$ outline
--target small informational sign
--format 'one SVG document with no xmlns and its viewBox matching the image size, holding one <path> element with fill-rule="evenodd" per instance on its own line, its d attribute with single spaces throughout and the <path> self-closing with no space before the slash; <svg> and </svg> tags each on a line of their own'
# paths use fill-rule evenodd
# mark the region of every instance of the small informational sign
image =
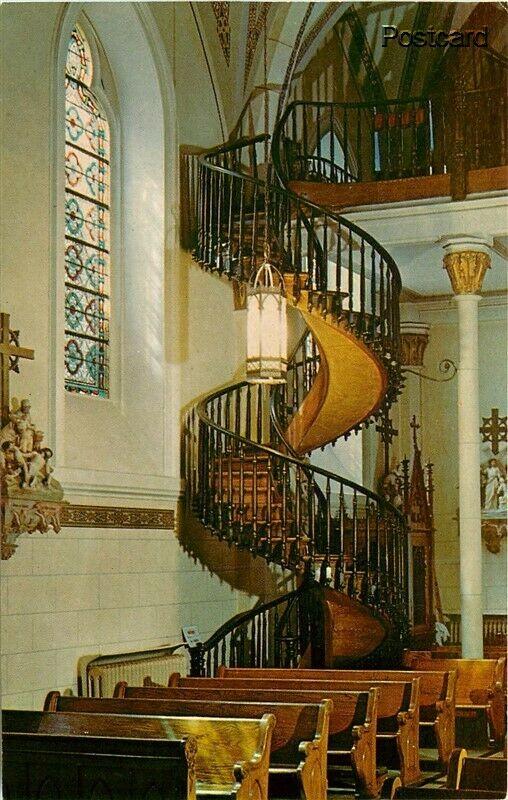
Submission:
<svg viewBox="0 0 508 800">
<path fill-rule="evenodd" d="M 191 649 L 202 643 L 202 639 L 199 631 L 196 626 L 189 626 L 185 627 L 182 627 L 182 634 L 185 642 L 187 646 Z"/>
</svg>

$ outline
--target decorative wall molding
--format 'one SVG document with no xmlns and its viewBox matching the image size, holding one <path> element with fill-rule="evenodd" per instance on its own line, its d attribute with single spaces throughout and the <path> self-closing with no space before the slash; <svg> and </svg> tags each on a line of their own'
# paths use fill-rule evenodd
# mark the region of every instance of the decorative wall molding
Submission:
<svg viewBox="0 0 508 800">
<path fill-rule="evenodd" d="M 175 511 L 171 509 L 137 508 L 129 507 L 80 505 L 68 504 L 63 506 L 60 516 L 60 527 L 120 528 L 139 529 L 156 529 L 175 530 Z"/>
<path fill-rule="evenodd" d="M 58 467 L 62 485 L 70 500 L 74 501 L 81 499 L 89 501 L 94 497 L 109 498 L 113 505 L 117 500 L 135 502 L 144 501 L 151 501 L 158 504 L 173 503 L 180 499 L 182 492 L 181 478 L 173 475 L 158 475 L 115 472 L 104 470 L 89 470 Z"/>
</svg>

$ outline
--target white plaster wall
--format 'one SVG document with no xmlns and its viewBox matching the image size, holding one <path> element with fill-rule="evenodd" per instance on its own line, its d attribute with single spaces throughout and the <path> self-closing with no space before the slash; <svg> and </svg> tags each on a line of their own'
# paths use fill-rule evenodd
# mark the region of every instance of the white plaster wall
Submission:
<svg viewBox="0 0 508 800">
<path fill-rule="evenodd" d="M 446 383 L 422 382 L 423 419 L 422 424 L 422 447 L 424 459 L 433 461 L 435 483 L 436 567 L 444 611 L 460 613 L 458 506 L 457 421 L 457 379 Z M 479 319 L 479 349 L 480 415 L 490 415 L 491 407 L 498 407 L 501 414 L 506 408 L 506 335 L 507 313 L 506 300 L 484 298 L 480 304 Z M 456 306 L 450 299 L 450 303 L 420 304 L 418 308 L 421 320 L 431 324 L 429 342 L 425 356 L 425 372 L 435 375 L 440 360 L 451 357 L 458 365 L 459 359 Z M 484 613 L 506 613 L 506 540 L 499 554 L 493 555 L 483 546 Z"/>
<path fill-rule="evenodd" d="M 1 680 L 2 708 L 41 709 L 47 691 L 54 689 L 77 691 L 77 661 L 81 655 L 127 651 L 179 643 L 181 625 L 196 624 L 204 638 L 237 612 L 237 592 L 227 583 L 228 571 L 237 569 L 234 560 L 222 564 L 222 582 L 186 555 L 172 531 L 63 528 L 59 534 L 24 536 L 16 553 L 8 562 L 2 562 L 1 589 Z"/>
<path fill-rule="evenodd" d="M 124 245 L 114 261 L 119 372 L 110 402 L 70 396 L 62 389 L 62 309 L 59 305 L 63 281 L 62 185 L 55 191 L 63 164 L 63 143 L 54 137 L 62 88 L 53 96 L 59 24 L 70 26 L 78 4 L 71 4 L 62 23 L 63 3 L 13 4 L 2 7 L 2 141 L 0 307 L 11 314 L 13 327 L 21 329 L 22 344 L 36 348 L 35 362 L 22 364 L 21 375 L 12 375 L 12 395 L 31 397 L 34 420 L 45 431 L 56 456 L 56 477 L 62 481 L 68 501 L 107 505 L 175 507 L 179 488 L 179 440 L 183 407 L 207 391 L 231 380 L 243 363 L 244 335 L 242 314 L 233 312 L 231 285 L 203 272 L 175 246 L 178 221 L 178 170 L 176 128 L 187 144 L 215 144 L 221 137 L 202 109 L 210 109 L 210 86 L 201 62 L 183 58 L 187 38 L 178 30 L 181 51 L 179 101 L 171 106 L 171 52 L 165 53 L 155 26 L 134 24 L 134 7 L 129 4 L 91 4 L 86 11 L 104 43 L 113 71 L 122 71 L 121 58 L 146 56 L 147 41 L 157 52 L 157 76 L 153 65 L 143 74 L 118 81 L 118 95 L 125 108 L 137 105 L 129 132 L 120 118 L 121 139 L 132 168 L 124 173 L 118 238 Z M 178 641 L 181 624 L 194 623 L 205 637 L 257 596 L 246 565 L 224 555 L 213 576 L 187 555 L 173 531 L 64 529 L 58 534 L 23 536 L 14 557 L 1 563 L 1 681 L 4 706 L 39 708 L 48 689 L 76 688 L 76 663 L 79 655 L 154 646 Z M 155 86 L 162 73 L 163 92 L 156 103 L 153 94 L 142 95 L 143 79 Z M 202 103 L 195 107 L 184 104 L 190 84 Z"/>
</svg>

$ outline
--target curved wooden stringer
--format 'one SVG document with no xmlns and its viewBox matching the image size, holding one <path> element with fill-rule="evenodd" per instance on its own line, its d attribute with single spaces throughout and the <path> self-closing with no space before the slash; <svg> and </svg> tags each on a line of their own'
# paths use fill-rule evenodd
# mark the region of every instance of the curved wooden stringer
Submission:
<svg viewBox="0 0 508 800">
<path fill-rule="evenodd" d="M 267 187 L 258 176 L 259 149 L 264 150 L 265 136 L 223 146 L 201 157 L 198 208 L 198 241 L 194 256 L 203 269 L 234 280 L 237 287 L 245 286 L 262 261 L 267 223 L 271 253 L 283 275 L 288 303 L 301 314 L 308 328 L 289 362 L 287 384 L 277 388 L 240 382 L 205 397 L 188 415 L 185 431 L 185 473 L 188 501 L 201 521 L 215 536 L 291 571 L 297 576 L 298 591 L 262 605 L 228 622 L 194 653 L 193 672 L 213 674 L 219 664 L 263 666 L 307 663 L 330 666 L 384 654 L 396 658 L 406 640 L 408 625 L 407 533 L 402 515 L 381 497 L 356 483 L 311 465 L 305 455 L 370 422 L 396 398 L 400 387 L 399 352 L 399 308 L 400 278 L 396 265 L 381 245 L 352 222 L 292 192 L 278 124 L 271 146 L 277 182 Z"/>
<path fill-rule="evenodd" d="M 385 396 L 387 379 L 386 371 L 375 354 L 352 333 L 343 322 L 337 322 L 331 318 L 325 319 L 317 310 L 309 309 L 305 291 L 294 304 L 302 315 L 317 345 L 320 356 L 320 369 L 308 393 L 286 429 L 286 437 L 293 450 L 302 455 L 336 440 L 372 415 L 380 406 Z"/>
</svg>

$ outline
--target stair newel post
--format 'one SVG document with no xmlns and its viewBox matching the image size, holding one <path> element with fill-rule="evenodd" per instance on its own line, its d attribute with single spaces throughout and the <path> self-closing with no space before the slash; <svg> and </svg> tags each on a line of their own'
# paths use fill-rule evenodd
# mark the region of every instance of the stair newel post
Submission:
<svg viewBox="0 0 508 800">
<path fill-rule="evenodd" d="M 349 129 L 348 111 L 347 106 L 344 106 L 343 123 L 343 130 L 344 142 L 343 146 L 344 156 L 344 165 L 345 179 L 348 183 L 349 167 Z"/>
<path fill-rule="evenodd" d="M 358 332 L 360 336 L 364 335 L 366 329 L 365 322 L 365 305 L 366 295 L 365 272 L 365 241 L 363 237 L 361 237 L 360 254 L 360 315 L 358 328 Z"/>
<path fill-rule="evenodd" d="M 386 319 L 385 296 L 384 270 L 383 272 L 384 263 L 382 257 L 380 257 L 379 268 L 379 313 L 380 321 L 379 330 L 381 343 L 381 347 L 383 354 L 385 351 L 385 327 Z"/>
<path fill-rule="evenodd" d="M 334 117 L 334 108 L 333 103 L 330 103 L 328 107 L 329 129 L 329 150 L 331 163 L 330 170 L 330 180 L 335 181 L 338 179 L 335 173 L 335 139 L 334 132 L 335 134 Z"/>
<path fill-rule="evenodd" d="M 253 471 L 252 507 L 252 530 L 253 540 L 250 548 L 252 553 L 256 554 L 258 549 L 258 463 L 257 450 L 254 450 L 254 453 L 252 461 Z"/>
<path fill-rule="evenodd" d="M 223 433 L 219 431 L 217 432 L 218 438 L 218 444 L 216 457 L 217 469 L 218 501 L 218 529 L 219 537 L 222 538 L 223 534 L 223 525 L 224 521 L 223 512 Z"/>
<path fill-rule="evenodd" d="M 268 556 L 270 557 L 272 553 L 272 547 L 271 543 L 272 535 L 272 456 L 269 454 L 267 458 L 267 497 L 266 530 L 266 543 Z"/>
<path fill-rule="evenodd" d="M 309 152 L 308 143 L 308 123 L 307 116 L 308 112 L 305 106 L 302 103 L 302 123 L 303 133 L 302 140 L 303 156 Z M 301 179 L 305 179 L 305 174 L 301 174 Z"/>
<path fill-rule="evenodd" d="M 331 488 L 329 476 L 327 477 L 326 482 L 325 496 L 326 502 L 326 535 L 324 551 L 324 557 L 321 563 L 320 569 L 319 582 L 322 586 L 326 586 L 330 582 L 331 576 L 330 551 L 331 533 L 332 510 L 331 509 Z"/>
<path fill-rule="evenodd" d="M 198 187 L 199 185 L 198 194 L 198 218 L 197 245 L 196 249 L 199 261 L 202 262 L 204 223 L 204 187 L 205 171 L 202 164 L 198 162 Z"/>
<path fill-rule="evenodd" d="M 228 175 L 227 178 L 227 183 L 229 188 L 228 195 L 229 199 L 228 204 L 227 239 L 227 268 L 228 276 L 231 276 L 233 271 L 233 254 L 232 249 L 233 227 L 234 188 L 235 184 L 234 176 Z"/>
<path fill-rule="evenodd" d="M 218 173 L 218 186 L 217 209 L 217 223 L 216 221 L 217 229 L 216 234 L 217 238 L 216 255 L 216 267 L 221 275 L 224 269 L 223 260 L 222 235 L 222 225 L 224 182 L 224 174 L 221 172 Z"/>
<path fill-rule="evenodd" d="M 241 546 L 243 543 L 245 499 L 245 485 L 244 462 L 244 446 L 243 442 L 238 442 L 239 468 L 239 505 L 238 509 L 239 525 L 239 530 L 237 540 Z"/>
<path fill-rule="evenodd" d="M 252 273 L 256 266 L 257 243 L 258 227 L 258 196 L 259 192 L 257 183 L 254 185 L 253 198 L 252 226 L 251 237 L 251 243 L 250 272 Z"/>
<path fill-rule="evenodd" d="M 376 252 L 373 246 L 371 244 L 371 294 L 370 298 L 371 324 L 371 328 L 370 333 L 373 344 L 376 338 L 377 321 L 376 316 Z"/>
<path fill-rule="evenodd" d="M 239 203 L 238 218 L 238 277 L 240 281 L 244 281 L 245 279 L 243 259 L 243 249 L 244 227 L 244 201 L 245 203 L 244 190 L 245 182 L 240 179 Z"/>
<path fill-rule="evenodd" d="M 203 644 L 199 642 L 189 650 L 190 658 L 190 675 L 193 677 L 201 677 L 204 673 L 204 657 Z"/>
<path fill-rule="evenodd" d="M 291 203 L 288 198 L 286 201 L 286 254 L 287 264 L 290 272 L 293 271 L 293 265 L 294 261 L 293 248 L 292 219 L 292 210 Z"/>
<path fill-rule="evenodd" d="M 282 550 L 282 559 L 281 566 L 285 566 L 287 562 L 287 495 L 288 473 L 288 465 L 286 460 L 284 460 L 282 466 L 282 499 L 281 522 Z M 297 537 L 299 537 L 299 530 L 297 533 Z"/>
<path fill-rule="evenodd" d="M 385 603 L 389 605 L 391 598 L 390 597 L 392 586 L 390 571 L 390 552 L 388 535 L 389 535 L 386 512 L 383 508 L 382 522 L 382 526 L 384 533 L 384 562 L 383 569 L 384 567 L 385 599 Z"/>
<path fill-rule="evenodd" d="M 263 392 L 262 385 L 258 383 L 257 397 L 256 420 L 256 442 L 260 444 L 262 443 L 263 435 Z"/>
<path fill-rule="evenodd" d="M 234 431 L 237 437 L 241 435 L 241 389 L 237 388 L 235 391 L 235 402 L 234 415 L 235 419 L 234 424 Z"/>
<path fill-rule="evenodd" d="M 375 532 L 377 546 L 376 555 L 376 588 L 377 600 L 376 605 L 381 608 L 383 607 L 383 602 L 384 598 L 383 593 L 384 589 L 382 585 L 381 564 L 382 566 L 381 539 L 380 512 L 379 503 L 377 500 L 376 505 Z"/>
<path fill-rule="evenodd" d="M 301 492 L 302 480 L 301 467 L 298 463 L 296 466 L 295 483 L 295 521 L 294 525 L 295 537 L 298 543 L 301 541 L 302 525 Z"/>
<path fill-rule="evenodd" d="M 299 551 L 301 555 L 307 555 L 308 559 L 305 565 L 306 569 L 310 567 L 314 569 L 314 561 L 316 550 L 316 517 L 314 483 L 312 477 L 309 475 L 307 484 L 308 512 L 308 543 L 307 541 L 303 554 L 299 547 Z M 305 548 L 307 552 L 305 554 Z"/>
<path fill-rule="evenodd" d="M 349 305 L 348 321 L 350 326 L 352 325 L 354 318 L 354 285 L 353 254 L 353 235 L 352 230 L 350 227 L 348 238 L 348 283 Z"/>
<path fill-rule="evenodd" d="M 328 216 L 324 213 L 323 222 L 323 246 L 322 263 L 321 286 L 321 291 L 325 293 L 324 311 L 325 315 L 328 311 L 327 295 L 326 294 L 328 290 Z"/>
<path fill-rule="evenodd" d="M 371 600 L 371 501 L 367 496 L 366 500 L 365 511 L 365 596 L 365 601 L 368 605 Z"/>
<path fill-rule="evenodd" d="M 345 590 L 345 570 L 344 547 L 345 507 L 344 486 L 341 480 L 340 484 L 339 495 L 339 506 L 336 515 L 338 531 L 338 544 L 339 554 L 336 567 L 335 582 L 335 589 L 342 592 Z"/>
<path fill-rule="evenodd" d="M 295 232 L 295 256 L 293 260 L 293 271 L 295 275 L 295 281 L 293 287 L 293 293 L 295 297 L 297 292 L 301 289 L 299 277 L 302 271 L 302 231 L 301 204 L 299 199 L 296 203 L 296 209 L 295 223 L 296 227 Z"/>
<path fill-rule="evenodd" d="M 316 136 L 316 150 L 318 166 L 318 170 L 319 174 L 322 174 L 321 142 L 321 108 L 318 104 L 316 107 L 316 120 L 315 124 Z"/>
<path fill-rule="evenodd" d="M 358 550 L 358 501 L 356 488 L 353 489 L 352 510 L 352 526 L 353 540 L 352 567 L 351 590 L 351 596 L 355 598 L 357 597 L 357 584 Z"/>
<path fill-rule="evenodd" d="M 361 133 L 361 115 L 362 111 L 359 107 L 356 110 L 356 148 L 355 152 L 360 156 L 361 152 L 361 144 L 362 140 Z M 362 180 L 362 165 L 363 159 L 360 157 L 357 158 L 358 170 L 357 178 L 360 183 Z M 350 177 L 346 176 L 346 181 L 349 182 L 349 178 Z"/>
<path fill-rule="evenodd" d="M 336 264 L 336 303 L 338 307 L 335 310 L 337 317 L 340 319 L 342 315 L 342 247 L 343 242 L 342 237 L 342 225 L 339 219 L 337 226 L 337 241 Z"/>
</svg>

